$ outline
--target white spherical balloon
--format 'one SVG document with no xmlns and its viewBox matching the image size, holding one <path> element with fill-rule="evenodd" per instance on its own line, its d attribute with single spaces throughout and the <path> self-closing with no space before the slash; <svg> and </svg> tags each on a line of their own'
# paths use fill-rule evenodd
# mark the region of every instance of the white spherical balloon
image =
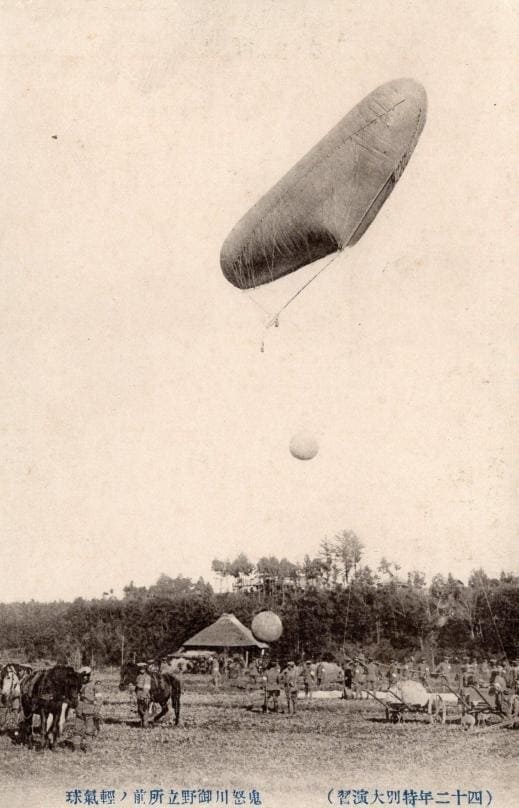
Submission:
<svg viewBox="0 0 519 808">
<path fill-rule="evenodd" d="M 281 619 L 273 611 L 263 611 L 256 615 L 252 622 L 251 628 L 253 633 L 260 641 L 267 642 L 274 642 L 280 638 L 283 628 Z"/>
<path fill-rule="evenodd" d="M 319 447 L 317 441 L 314 436 L 307 432 L 300 432 L 292 437 L 289 446 L 291 454 L 296 458 L 300 460 L 309 460 L 315 457 L 319 451 Z"/>
</svg>

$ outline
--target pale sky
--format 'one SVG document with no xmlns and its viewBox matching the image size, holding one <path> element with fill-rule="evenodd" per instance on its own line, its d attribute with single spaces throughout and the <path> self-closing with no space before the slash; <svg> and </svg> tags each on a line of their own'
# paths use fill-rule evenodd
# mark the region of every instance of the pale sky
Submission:
<svg viewBox="0 0 519 808">
<path fill-rule="evenodd" d="M 214 2 L 58 2 L 8 3 L 2 12 L 2 151 L 0 423 L 2 445 L 0 537 L 3 567 L 0 600 L 88 598 L 130 582 L 148 586 L 162 573 L 210 577 L 210 560 L 246 553 L 254 560 L 270 553 L 299 561 L 335 532 L 352 528 L 366 545 L 366 562 L 376 566 L 382 554 L 408 568 L 466 576 L 481 565 L 491 574 L 517 567 L 518 337 L 516 119 L 514 48 L 519 31 L 517 7 L 512 2 L 356 0 L 337 2 L 218 0 Z M 428 121 L 414 154 L 395 191 L 358 245 L 342 254 L 291 306 L 265 337 L 263 307 L 274 313 L 315 271 L 315 265 L 249 294 L 233 289 L 220 272 L 218 250 L 236 220 L 370 90 L 402 75 L 421 81 L 429 97 Z M 305 427 L 318 437 L 321 452 L 310 462 L 296 461 L 288 452 L 290 437 Z"/>
</svg>

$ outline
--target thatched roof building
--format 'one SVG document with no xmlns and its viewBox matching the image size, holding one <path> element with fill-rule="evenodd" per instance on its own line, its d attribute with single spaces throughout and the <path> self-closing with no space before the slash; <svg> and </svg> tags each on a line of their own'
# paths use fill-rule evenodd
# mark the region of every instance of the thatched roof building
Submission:
<svg viewBox="0 0 519 808">
<path fill-rule="evenodd" d="M 205 628 L 183 643 L 182 650 L 195 649 L 217 650 L 246 649 L 268 649 L 268 644 L 256 640 L 250 629 L 243 625 L 234 614 L 224 613 L 212 624 Z"/>
</svg>

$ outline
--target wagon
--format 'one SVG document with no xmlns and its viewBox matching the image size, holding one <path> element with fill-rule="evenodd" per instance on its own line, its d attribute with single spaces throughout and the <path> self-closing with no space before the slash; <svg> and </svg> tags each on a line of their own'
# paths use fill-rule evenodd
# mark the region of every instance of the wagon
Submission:
<svg viewBox="0 0 519 808">
<path fill-rule="evenodd" d="M 445 683 L 450 692 L 455 695 L 462 710 L 462 715 L 470 715 L 474 717 L 474 725 L 480 727 L 494 727 L 515 726 L 519 721 L 519 700 L 516 694 L 507 691 L 499 692 L 491 685 L 486 693 L 479 687 L 473 684 L 462 688 L 457 691 L 452 688 L 449 682 L 445 678 Z M 494 697 L 493 703 L 490 699 Z"/>
<path fill-rule="evenodd" d="M 445 724 L 446 710 L 446 700 L 442 694 L 429 692 L 422 683 L 414 680 L 400 680 L 382 693 L 367 691 L 377 702 L 384 706 L 386 720 L 395 723 L 403 722 L 405 714 L 424 714 L 428 716 L 430 723 L 439 720 Z"/>
</svg>

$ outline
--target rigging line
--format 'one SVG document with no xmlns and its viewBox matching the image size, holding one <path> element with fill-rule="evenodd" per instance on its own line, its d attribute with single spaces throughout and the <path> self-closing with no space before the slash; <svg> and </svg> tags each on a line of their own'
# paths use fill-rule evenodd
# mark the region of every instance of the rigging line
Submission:
<svg viewBox="0 0 519 808">
<path fill-rule="evenodd" d="M 483 579 L 482 574 L 479 575 L 480 583 L 481 587 L 484 593 L 487 604 L 498 639 L 502 650 L 506 658 L 509 659 L 507 654 L 501 637 L 491 605 Z"/>
<path fill-rule="evenodd" d="M 278 311 L 266 325 L 265 328 L 267 329 L 274 325 L 279 325 L 279 316 L 308 286 L 326 269 L 332 264 L 341 253 L 338 250 L 332 258 L 299 289 Z"/>
<path fill-rule="evenodd" d="M 247 296 L 251 302 L 252 302 L 259 308 L 267 315 L 272 318 L 272 312 L 270 311 L 266 308 L 253 297 L 252 296 L 247 290 L 245 290 Z"/>
<path fill-rule="evenodd" d="M 258 301 L 246 290 L 244 290 L 247 297 L 253 303 L 262 311 L 269 317 L 268 323 L 273 316 L 272 311 L 268 309 Z M 289 321 L 291 325 L 301 332 L 301 328 L 295 322 Z M 264 324 L 263 322 L 264 327 L 269 327 Z"/>
<path fill-rule="evenodd" d="M 343 654 L 345 650 L 346 636 L 348 627 L 349 617 L 350 606 L 351 594 L 351 588 L 352 584 L 350 583 L 348 587 L 348 598 L 347 605 L 346 614 L 343 632 L 343 644 L 342 642 Z"/>
</svg>

